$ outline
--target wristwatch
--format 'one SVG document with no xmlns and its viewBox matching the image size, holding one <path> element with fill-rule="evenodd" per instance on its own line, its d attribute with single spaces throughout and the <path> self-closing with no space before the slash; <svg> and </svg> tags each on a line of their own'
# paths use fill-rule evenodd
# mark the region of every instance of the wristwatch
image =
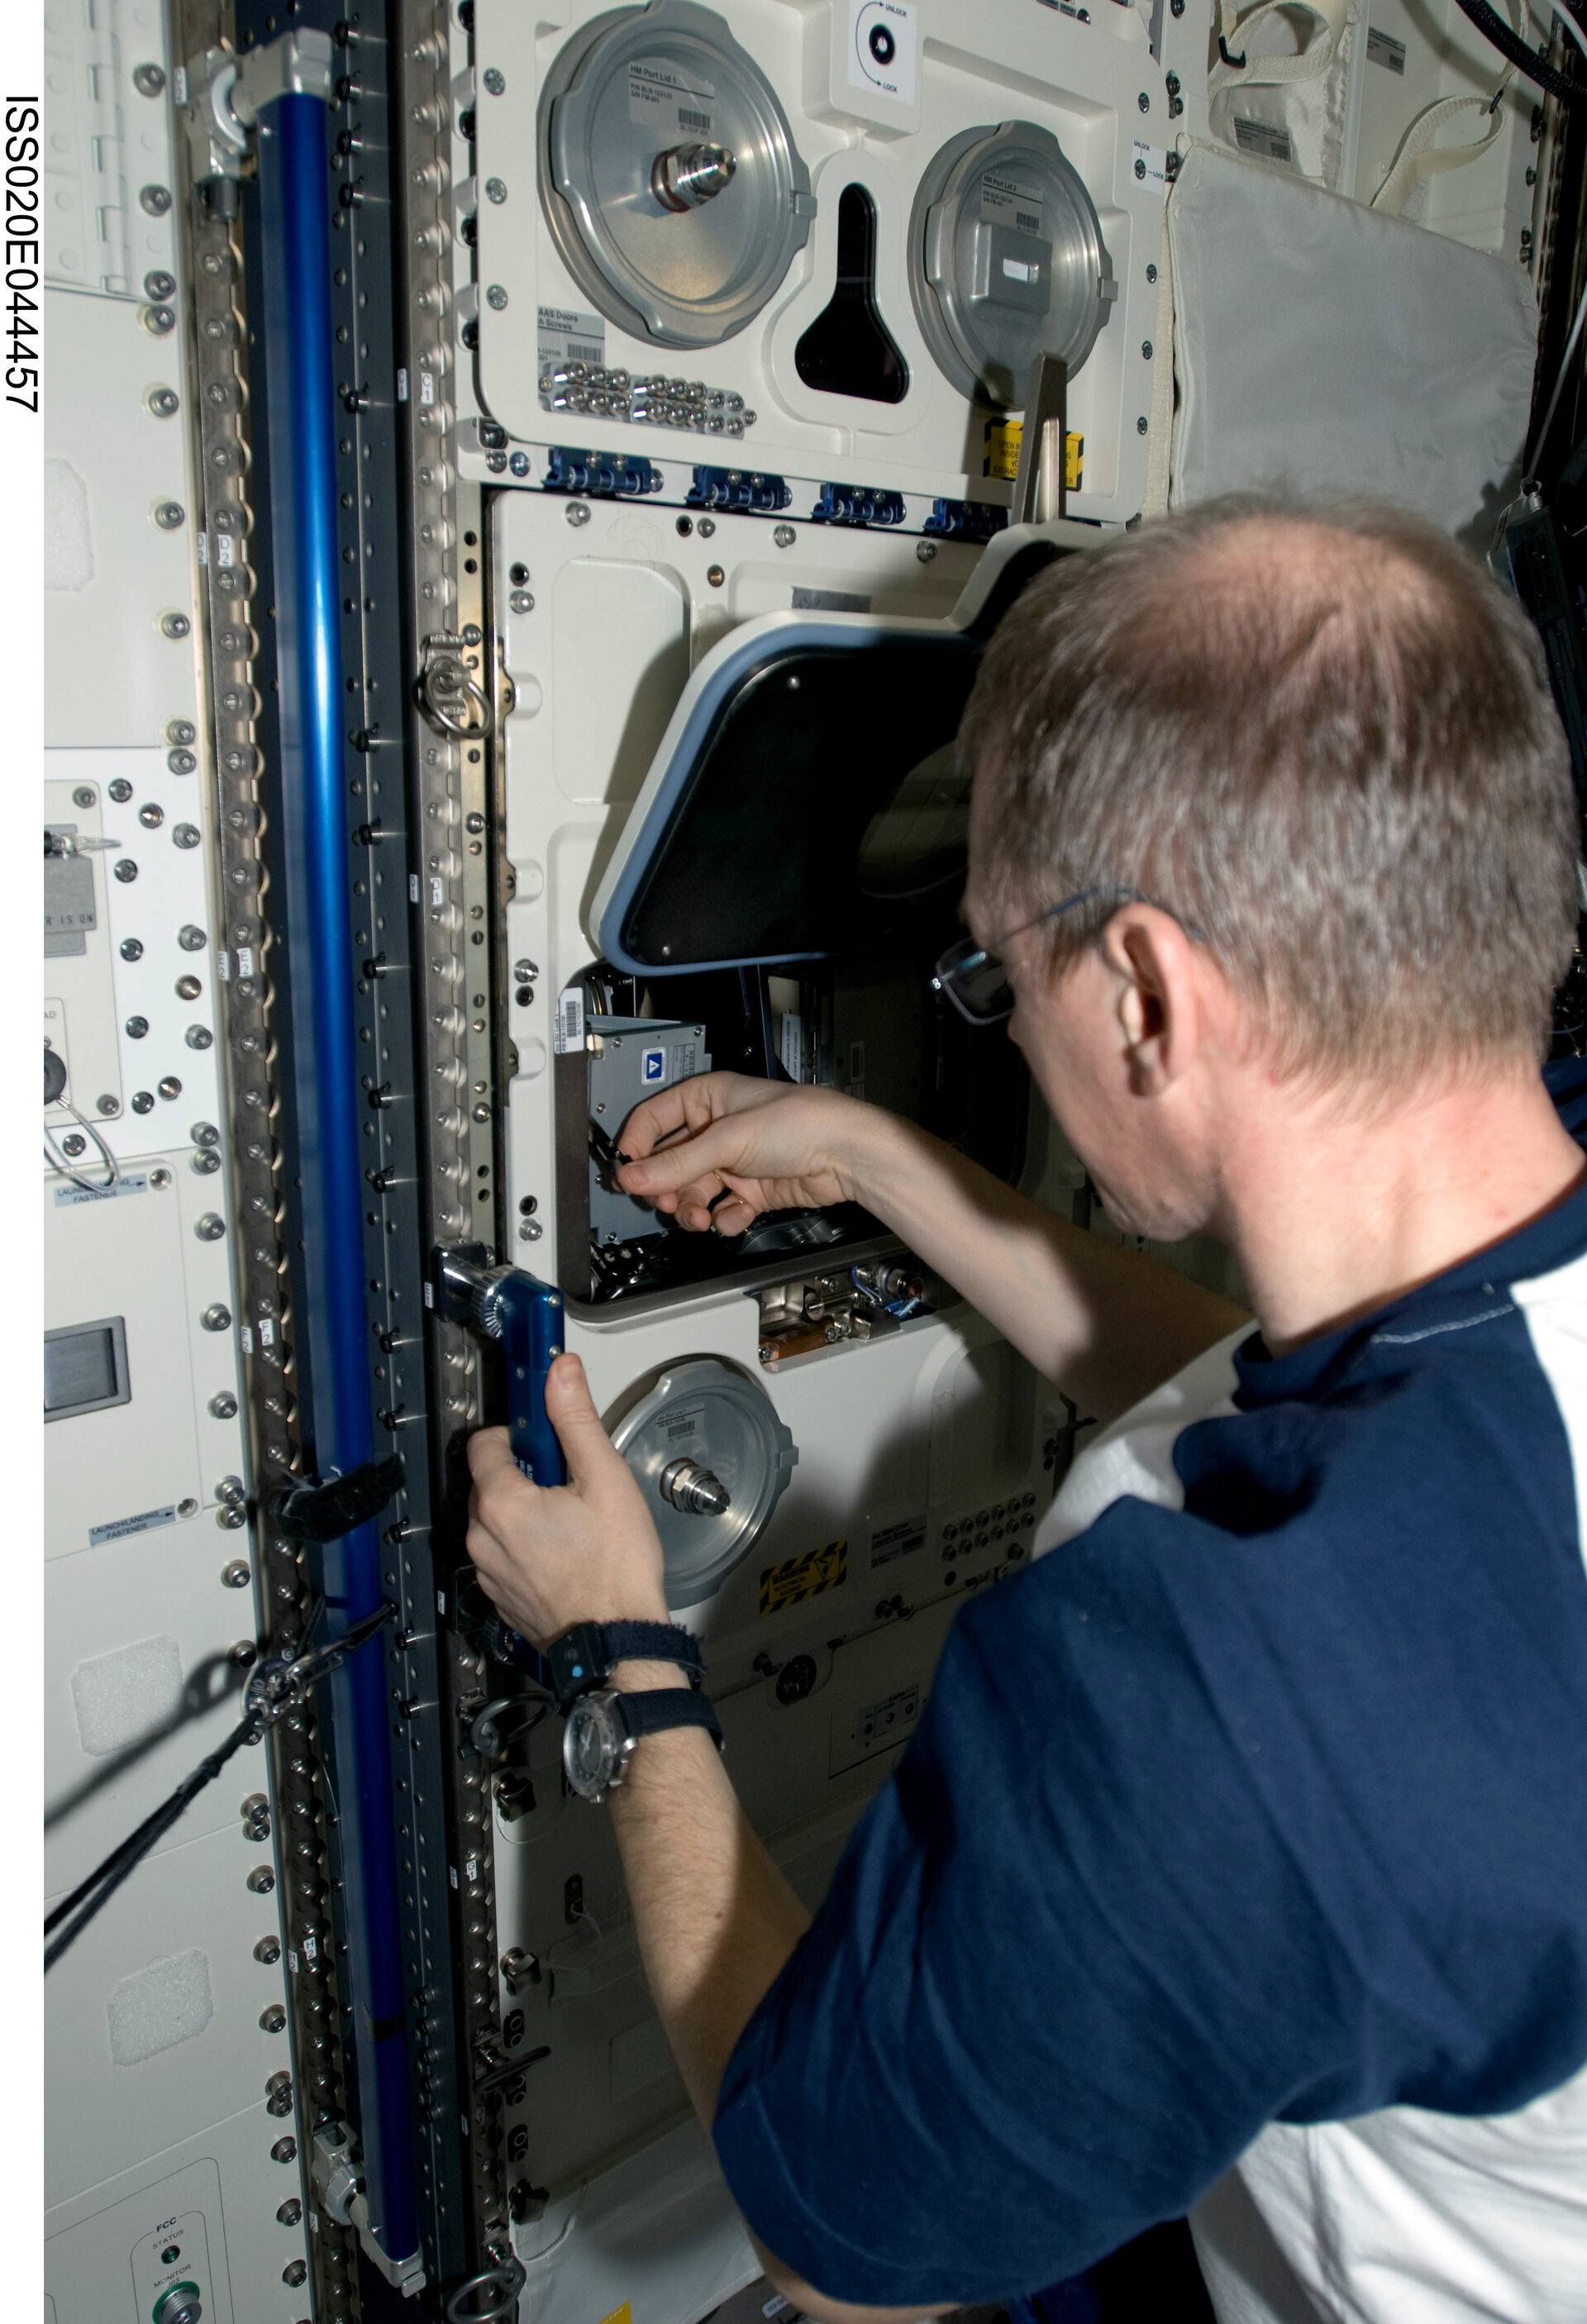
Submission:
<svg viewBox="0 0 1587 2324">
<path fill-rule="evenodd" d="M 706 1695 L 682 1688 L 629 1692 L 605 1689 L 579 1696 L 567 1711 L 563 1740 L 563 1764 L 570 1789 L 586 1800 L 598 1804 L 623 1778 L 628 1760 L 641 1738 L 669 1729 L 691 1725 L 705 1728 L 721 1749 L 723 1738 L 714 1706 Z"/>
<path fill-rule="evenodd" d="M 688 1673 L 691 1685 L 697 1686 L 705 1666 L 698 1640 L 679 1627 L 646 1620 L 622 1620 L 603 1624 L 587 1622 L 575 1625 L 551 1644 L 546 1656 L 558 1704 L 565 1711 L 580 1697 L 604 1684 L 618 1664 L 627 1661 L 658 1662 L 679 1665 Z"/>
</svg>

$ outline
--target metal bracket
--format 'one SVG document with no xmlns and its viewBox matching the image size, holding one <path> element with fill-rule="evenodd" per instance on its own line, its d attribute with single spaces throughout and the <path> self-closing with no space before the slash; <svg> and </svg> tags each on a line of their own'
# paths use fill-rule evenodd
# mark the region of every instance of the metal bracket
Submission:
<svg viewBox="0 0 1587 2324">
<path fill-rule="evenodd" d="M 1010 513 L 1010 528 L 1063 517 L 1067 366 L 1063 360 L 1043 353 L 1033 362 L 1026 392 L 1018 466 Z"/>
<path fill-rule="evenodd" d="M 329 103 L 333 91 L 331 35 L 308 27 L 291 30 L 240 59 L 223 48 L 212 47 L 189 64 L 184 73 L 189 130 L 195 150 L 194 180 L 200 182 L 217 178 L 240 179 L 251 156 L 251 137 L 263 107 L 286 94 L 301 94 Z"/>
<path fill-rule="evenodd" d="M 392 2262 L 369 2234 L 364 2178 L 351 2131 L 338 2121 L 315 2130 L 309 2175 L 323 2211 L 337 2223 L 356 2229 L 364 2254 L 389 2282 L 409 2299 L 423 2288 L 426 2280 L 422 2262 L 416 2254 L 402 2261 Z"/>
<path fill-rule="evenodd" d="M 427 719 L 441 732 L 457 737 L 481 740 L 489 735 L 493 726 L 493 708 L 483 688 L 470 674 L 464 659 L 469 642 L 464 638 L 443 633 L 423 639 L 423 665 L 417 684 L 417 702 Z"/>
</svg>

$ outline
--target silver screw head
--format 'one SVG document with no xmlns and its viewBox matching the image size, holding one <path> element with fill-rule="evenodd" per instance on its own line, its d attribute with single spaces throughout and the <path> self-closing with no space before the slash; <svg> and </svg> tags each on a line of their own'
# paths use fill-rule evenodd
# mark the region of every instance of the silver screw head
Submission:
<svg viewBox="0 0 1587 2324">
<path fill-rule="evenodd" d="M 186 1045 L 195 1050 L 206 1050 L 213 1045 L 213 1034 L 209 1028 L 200 1024 L 189 1027 L 185 1036 Z"/>
<path fill-rule="evenodd" d="M 282 2203 L 278 2209 L 276 2215 L 279 2222 L 289 2227 L 299 2225 L 302 2217 L 302 2205 L 298 2199 L 292 2198 Z"/>
<path fill-rule="evenodd" d="M 566 511 L 566 518 L 569 525 L 577 529 L 587 524 L 590 521 L 591 512 L 587 503 L 575 500 L 568 503 Z"/>
<path fill-rule="evenodd" d="M 160 618 L 159 625 L 161 634 L 171 641 L 180 641 L 190 635 L 191 624 L 190 618 L 180 611 L 166 611 Z"/>
<path fill-rule="evenodd" d="M 172 531 L 180 528 L 185 521 L 185 511 L 180 503 L 172 499 L 157 503 L 153 512 L 155 524 L 162 530 Z"/>
<path fill-rule="evenodd" d="M 483 85 L 487 93 L 496 96 L 504 93 L 506 83 L 504 75 L 497 69 L 493 67 L 486 69 L 483 76 Z"/>
<path fill-rule="evenodd" d="M 130 800 L 133 795 L 133 785 L 124 778 L 115 778 L 107 786 L 107 795 L 118 804 L 124 804 Z M 136 954 L 127 954 L 124 945 L 124 957 L 137 957 Z M 141 944 L 138 947 L 138 954 L 142 951 Z"/>
<path fill-rule="evenodd" d="M 708 517 L 702 517 L 698 521 L 697 529 L 699 538 L 707 539 L 714 537 L 716 528 L 715 521 Z"/>
<path fill-rule="evenodd" d="M 217 1213 L 207 1211 L 195 1222 L 194 1231 L 197 1238 L 207 1242 L 218 1240 L 224 1237 L 226 1230 L 224 1219 Z"/>
<path fill-rule="evenodd" d="M 203 950 L 208 943 L 205 932 L 195 925 L 188 923 L 179 931 L 178 943 L 184 951 L 193 952 Z"/>
<path fill-rule="evenodd" d="M 140 308 L 139 318 L 142 325 L 152 336 L 161 337 L 169 335 L 175 328 L 176 319 L 174 309 L 165 304 L 155 304 Z"/>
<path fill-rule="evenodd" d="M 239 1530 L 245 1523 L 245 1511 L 238 1508 L 227 1506 L 218 1508 L 216 1513 L 216 1523 L 222 1530 Z"/>
<path fill-rule="evenodd" d="M 272 2160 L 282 2164 L 289 2164 L 296 2160 L 298 2152 L 295 2138 L 283 2137 L 273 2144 L 270 2151 Z"/>
<path fill-rule="evenodd" d="M 189 746 L 196 741 L 196 727 L 192 721 L 183 718 L 174 718 L 167 723 L 165 733 L 168 742 L 177 746 Z"/>
<path fill-rule="evenodd" d="M 922 540 L 918 542 L 916 552 L 918 560 L 924 565 L 935 560 L 937 551 L 936 543 L 928 540 Z"/>
<path fill-rule="evenodd" d="M 153 1094 L 146 1090 L 134 1093 L 131 1102 L 131 1108 L 134 1114 L 142 1116 L 152 1111 L 154 1105 Z"/>
<path fill-rule="evenodd" d="M 269 1866 L 260 1866 L 254 1868 L 246 1877 L 245 1885 L 249 1891 L 255 1894 L 268 1894 L 272 1892 L 275 1885 L 274 1869 Z"/>
<path fill-rule="evenodd" d="M 73 1132 L 68 1134 L 62 1140 L 62 1149 L 69 1158 L 77 1159 L 87 1151 L 88 1139 L 79 1133 Z"/>
<path fill-rule="evenodd" d="M 121 883 L 129 884 L 138 878 L 138 865 L 131 859 L 124 858 L 117 861 L 113 868 L 114 876 Z"/>
<path fill-rule="evenodd" d="M 145 295 L 150 300 L 156 302 L 169 301 L 176 290 L 175 276 L 166 270 L 152 270 L 145 275 L 143 284 Z"/>
<path fill-rule="evenodd" d="M 492 177 L 486 180 L 484 189 L 487 198 L 493 204 L 499 205 L 506 202 L 508 190 L 504 181 L 499 178 Z"/>
<path fill-rule="evenodd" d="M 91 809 L 97 803 L 97 793 L 91 786 L 79 786 L 72 792 L 73 804 L 80 809 Z"/>
<path fill-rule="evenodd" d="M 161 68 L 154 62 L 143 62 L 135 68 L 132 76 L 134 88 L 142 96 L 151 98 L 158 97 L 163 91 L 166 85 L 166 77 Z"/>
<path fill-rule="evenodd" d="M 261 2030 L 272 2034 L 278 2034 L 283 2031 L 286 2024 L 286 2013 L 279 2004 L 272 2004 L 261 2013 L 259 2020 Z"/>
<path fill-rule="evenodd" d="M 143 187 L 139 196 L 140 205 L 148 215 L 156 217 L 163 217 L 171 209 L 172 198 L 170 189 L 162 186 L 152 184 Z"/>
<path fill-rule="evenodd" d="M 494 310 L 501 311 L 509 305 L 509 296 L 504 287 L 498 283 L 493 283 L 487 286 L 485 296 L 487 305 Z"/>
<path fill-rule="evenodd" d="M 198 827 L 191 823 L 182 822 L 173 827 L 172 835 L 173 844 L 185 851 L 199 846 L 202 835 Z"/>
<path fill-rule="evenodd" d="M 152 1187 L 162 1191 L 170 1187 L 173 1182 L 171 1171 L 162 1166 L 158 1166 L 150 1172 L 150 1183 Z"/>
<path fill-rule="evenodd" d="M 180 776 L 189 775 L 195 771 L 198 762 L 196 755 L 189 748 L 172 749 L 168 754 L 167 761 L 168 767 L 172 773 Z"/>
<path fill-rule="evenodd" d="M 245 1560 L 235 1559 L 230 1561 L 223 1567 L 220 1577 L 224 1587 L 230 1589 L 240 1589 L 247 1587 L 251 1580 L 251 1570 Z"/>
<path fill-rule="evenodd" d="M 772 537 L 774 544 L 777 548 L 785 549 L 793 546 L 797 539 L 797 530 L 792 524 L 780 523 L 774 529 Z"/>
<path fill-rule="evenodd" d="M 216 1126 L 206 1121 L 192 1124 L 190 1136 L 194 1144 L 200 1147 L 212 1147 L 218 1144 L 219 1133 Z"/>
<path fill-rule="evenodd" d="M 146 804 L 139 810 L 138 820 L 143 826 L 152 830 L 160 827 L 164 822 L 163 809 L 156 803 L 151 802 Z"/>
<path fill-rule="evenodd" d="M 532 593 L 521 590 L 512 592 L 510 596 L 510 607 L 514 613 L 521 615 L 533 612 L 535 602 Z"/>
<path fill-rule="evenodd" d="M 530 1242 L 536 1241 L 541 1238 L 543 1231 L 542 1224 L 538 1221 L 531 1219 L 521 1222 L 518 1230 L 519 1239 Z"/>
<path fill-rule="evenodd" d="M 130 1039 L 140 1039 L 145 1037 L 149 1030 L 149 1023 L 146 1018 L 140 1016 L 132 1016 L 125 1021 L 125 1031 Z"/>
<path fill-rule="evenodd" d="M 179 1079 L 173 1075 L 168 1075 L 161 1078 L 157 1084 L 158 1093 L 162 1099 L 173 1100 L 180 1095 L 182 1084 Z"/>
<path fill-rule="evenodd" d="M 263 1965 L 271 1966 L 275 1964 L 281 1958 L 281 1948 L 279 1941 L 274 1935 L 267 1935 L 257 1941 L 253 1950 L 254 1959 Z"/>
<path fill-rule="evenodd" d="M 236 1507 L 242 1506 L 245 1500 L 245 1489 L 241 1477 L 232 1474 L 222 1478 L 216 1486 L 215 1496 L 217 1500 L 228 1506 Z"/>
<path fill-rule="evenodd" d="M 212 1175 L 219 1170 L 221 1166 L 219 1154 L 211 1149 L 196 1151 L 191 1157 L 189 1166 L 195 1175 Z"/>
<path fill-rule="evenodd" d="M 120 1102 L 114 1094 L 106 1093 L 99 1096 L 97 1101 L 97 1110 L 103 1117 L 113 1117 L 120 1113 Z"/>
<path fill-rule="evenodd" d="M 209 1399 L 208 1409 L 213 1416 L 223 1419 L 235 1417 L 238 1410 L 238 1400 L 232 1391 L 221 1390 Z"/>
<path fill-rule="evenodd" d="M 1137 424 L 1138 434 L 1144 437 L 1149 431 L 1149 421 L 1145 415 L 1138 416 Z"/>
<path fill-rule="evenodd" d="M 232 1319 L 230 1310 L 222 1303 L 212 1303 L 204 1309 L 200 1317 L 201 1325 L 207 1332 L 220 1333 L 229 1329 Z"/>
</svg>

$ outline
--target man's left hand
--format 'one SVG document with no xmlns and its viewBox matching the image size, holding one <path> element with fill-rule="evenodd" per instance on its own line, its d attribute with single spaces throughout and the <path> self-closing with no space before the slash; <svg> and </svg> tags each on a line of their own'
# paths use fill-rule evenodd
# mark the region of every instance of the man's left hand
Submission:
<svg viewBox="0 0 1587 2324">
<path fill-rule="evenodd" d="M 600 1422 L 578 1358 L 563 1353 L 549 1370 L 545 1407 L 562 1447 L 569 1476 L 566 1487 L 538 1488 L 516 1467 L 504 1427 L 481 1431 L 469 1440 L 468 1457 L 473 1478 L 467 1548 L 483 1586 L 507 1621 L 542 1651 L 577 1622 L 641 1619 L 668 1622 L 661 1548 L 639 1487 Z"/>
</svg>

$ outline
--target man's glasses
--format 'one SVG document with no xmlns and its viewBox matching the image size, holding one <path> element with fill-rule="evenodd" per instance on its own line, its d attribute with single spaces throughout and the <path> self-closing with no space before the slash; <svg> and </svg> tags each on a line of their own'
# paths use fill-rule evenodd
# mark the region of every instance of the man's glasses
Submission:
<svg viewBox="0 0 1587 2324">
<path fill-rule="evenodd" d="M 1001 948 L 1029 929 L 1063 916 L 1088 901 L 1105 896 L 1115 901 L 1150 901 L 1140 892 L 1127 886 L 1090 886 L 1009 932 L 992 946 L 983 947 L 970 936 L 959 940 L 939 957 L 932 981 L 933 989 L 944 993 L 971 1025 L 990 1025 L 1007 1019 L 1014 1010 L 1015 997 L 1001 956 Z"/>
</svg>

